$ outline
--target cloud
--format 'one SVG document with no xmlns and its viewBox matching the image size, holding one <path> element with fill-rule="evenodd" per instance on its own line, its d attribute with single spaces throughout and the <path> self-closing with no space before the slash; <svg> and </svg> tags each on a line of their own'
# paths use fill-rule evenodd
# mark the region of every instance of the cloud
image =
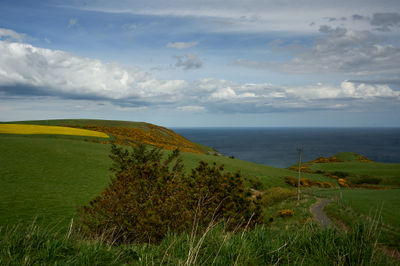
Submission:
<svg viewBox="0 0 400 266">
<path fill-rule="evenodd" d="M 68 28 L 72 28 L 77 27 L 79 26 L 78 19 L 76 18 L 71 18 L 70 20 L 69 18 Z"/>
<path fill-rule="evenodd" d="M 141 103 L 155 101 L 159 99 L 168 99 L 170 94 L 174 94 L 174 90 L 186 86 L 186 82 L 181 80 L 164 81 L 156 79 L 136 68 L 125 68 L 116 63 L 104 63 L 99 60 L 81 57 L 77 57 L 62 51 L 38 48 L 28 44 L 18 43 L 11 43 L 0 41 L 0 83 L 1 89 L 9 94 L 17 94 L 50 95 L 73 98 L 121 100 Z"/>
<path fill-rule="evenodd" d="M 365 75 L 394 74 L 400 73 L 400 48 L 391 44 L 386 44 L 384 39 L 368 31 L 355 31 L 340 27 L 334 28 L 323 24 L 319 29 L 323 36 L 316 39 L 311 47 L 299 51 L 290 61 L 282 62 L 272 62 L 268 61 L 264 62 L 255 61 L 244 59 L 238 59 L 236 63 L 246 67 L 270 69 L 285 73 L 308 74 L 324 73 L 328 74 L 337 73 L 342 74 Z"/>
<path fill-rule="evenodd" d="M 398 13 L 374 13 L 371 21 L 371 25 L 379 27 L 376 29 L 378 30 L 385 31 L 389 31 L 392 29 L 391 28 L 400 26 L 400 14 Z"/>
<path fill-rule="evenodd" d="M 93 0 L 82 3 L 74 0 L 67 6 L 77 9 L 104 12 L 116 14 L 131 14 L 143 16 L 170 18 L 182 18 L 186 21 L 197 21 L 196 26 L 207 32 L 227 32 L 231 31 L 240 32 L 275 32 L 279 31 L 292 32 L 311 32 L 309 25 L 311 21 L 319 24 L 330 19 L 332 23 L 347 23 L 353 14 L 357 14 L 361 7 L 364 14 L 371 14 L 377 11 L 384 12 L 391 12 L 398 9 L 398 0 L 356 0 L 348 1 L 344 0 L 328 1 L 307 0 L 297 1 L 248 0 L 244 2 L 237 0 L 218 1 L 206 0 L 196 0 L 188 1 L 174 0 L 164 1 L 158 0 L 138 1 L 118 0 L 112 1 Z M 188 30 L 193 31 L 193 24 L 188 23 Z"/>
<path fill-rule="evenodd" d="M 15 41 L 22 42 L 25 38 L 26 40 L 26 35 L 24 34 L 18 33 L 12 30 L 3 28 L 0 28 L 0 42 L 1 40 L 8 41 Z"/>
<path fill-rule="evenodd" d="M 188 70 L 193 69 L 197 69 L 202 67 L 202 63 L 198 57 L 194 54 L 189 53 L 182 56 L 174 56 L 174 57 L 177 61 L 175 65 L 175 66 L 179 67 L 183 67 L 183 69 Z"/>
<path fill-rule="evenodd" d="M 180 50 L 185 49 L 199 45 L 198 44 L 198 42 L 172 42 L 174 43 L 169 42 L 167 45 L 168 48 L 174 48 Z"/>
<path fill-rule="evenodd" d="M 354 20 L 367 20 L 368 18 L 362 15 L 356 14 L 354 14 L 350 17 Z"/>
<path fill-rule="evenodd" d="M 206 111 L 206 108 L 202 106 L 199 106 L 190 105 L 186 106 L 180 106 L 176 108 L 178 111 L 191 112 L 201 112 Z"/>
<path fill-rule="evenodd" d="M 267 83 L 256 84 L 209 78 L 205 78 L 190 82 L 182 80 L 162 80 L 155 78 L 135 67 L 124 67 L 116 63 L 106 63 L 96 59 L 75 56 L 69 53 L 62 51 L 39 48 L 25 43 L 16 43 L 0 40 L 0 101 L 8 101 L 5 99 L 42 99 L 47 102 L 51 99 L 57 99 L 75 102 L 79 100 L 87 102 L 107 103 L 126 111 L 162 108 L 172 110 L 196 112 L 219 112 L 232 113 L 236 112 L 251 113 L 282 112 L 305 110 L 326 110 L 371 108 L 374 104 L 385 107 L 400 103 L 400 92 L 394 90 L 387 85 L 379 84 L 358 83 L 344 80 L 339 86 L 321 84 L 301 86 L 278 86 Z M 189 55 L 180 60 L 186 62 Z M 99 108 L 94 103 L 93 108 Z"/>
<path fill-rule="evenodd" d="M 137 25 L 135 24 L 124 24 L 123 26 L 122 24 L 122 29 L 125 31 L 133 31 L 137 29 Z"/>
</svg>

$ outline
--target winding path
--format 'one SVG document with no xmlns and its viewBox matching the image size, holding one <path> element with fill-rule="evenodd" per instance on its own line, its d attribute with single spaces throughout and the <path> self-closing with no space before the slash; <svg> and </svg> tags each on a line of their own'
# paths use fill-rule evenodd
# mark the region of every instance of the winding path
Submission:
<svg viewBox="0 0 400 266">
<path fill-rule="evenodd" d="M 333 227 L 334 226 L 333 222 L 329 219 L 323 211 L 324 207 L 330 202 L 330 199 L 327 199 L 326 198 L 318 200 L 318 202 L 311 206 L 311 211 L 324 228 L 328 227 L 329 226 Z"/>
</svg>

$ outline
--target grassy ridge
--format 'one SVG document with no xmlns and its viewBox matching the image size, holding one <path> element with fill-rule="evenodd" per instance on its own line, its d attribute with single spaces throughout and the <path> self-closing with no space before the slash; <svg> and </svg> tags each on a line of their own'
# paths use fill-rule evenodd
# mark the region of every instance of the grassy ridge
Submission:
<svg viewBox="0 0 400 266">
<path fill-rule="evenodd" d="M 198 143 L 195 143 L 176 133 L 172 130 L 167 128 L 155 125 L 149 123 L 107 120 L 72 119 L 66 120 L 49 120 L 27 121 L 11 122 L 14 123 L 32 125 L 61 126 L 63 127 L 85 129 L 113 136 L 114 143 L 124 145 L 128 142 L 133 142 L 134 143 L 141 142 L 145 144 L 159 147 L 168 150 L 173 150 L 178 148 L 182 151 L 187 152 L 204 154 L 214 150 Z"/>
</svg>

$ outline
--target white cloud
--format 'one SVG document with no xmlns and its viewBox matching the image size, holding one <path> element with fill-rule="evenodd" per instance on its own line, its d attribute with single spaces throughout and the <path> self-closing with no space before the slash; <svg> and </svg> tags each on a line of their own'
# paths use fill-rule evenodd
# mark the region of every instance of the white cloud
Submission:
<svg viewBox="0 0 400 266">
<path fill-rule="evenodd" d="M 180 106 L 176 108 L 178 111 L 193 112 L 201 112 L 206 111 L 206 108 L 202 106 L 189 105 L 187 106 Z"/>
<path fill-rule="evenodd" d="M 198 42 L 172 42 L 174 43 L 169 42 L 167 45 L 168 48 L 174 48 L 180 50 L 185 49 L 199 45 L 198 44 Z"/>
<path fill-rule="evenodd" d="M 202 67 L 202 63 L 200 59 L 194 54 L 189 53 L 182 56 L 174 56 L 174 57 L 177 61 L 175 65 L 175 66 L 179 67 L 183 67 L 183 69 L 188 70 L 193 69 L 197 69 Z"/>
<path fill-rule="evenodd" d="M 277 86 L 267 83 L 255 84 L 208 78 L 197 80 L 189 83 L 183 80 L 160 80 L 134 67 L 128 68 L 115 63 L 106 63 L 99 60 L 75 56 L 65 52 L 35 47 L 29 44 L 0 41 L 0 100 L 9 97 L 25 99 L 41 97 L 54 97 L 60 99 L 90 100 L 94 102 L 100 101 L 119 106 L 123 110 L 141 110 L 145 108 L 168 108 L 172 110 L 200 112 L 206 111 L 241 112 L 268 112 L 315 109 L 360 108 L 370 108 L 371 104 L 384 102 L 389 106 L 400 102 L 400 91 L 396 91 L 386 85 L 376 85 L 358 82 L 344 81 L 338 86 L 320 84 L 304 86 Z"/>
<path fill-rule="evenodd" d="M 185 81 L 181 80 L 162 81 L 154 78 L 136 68 L 124 68 L 120 65 L 116 63 L 104 63 L 99 60 L 74 56 L 68 53 L 61 51 L 39 48 L 33 46 L 28 44 L 16 43 L 11 43 L 0 41 L 0 52 L 2 55 L 0 58 L 0 86 L 25 86 L 37 88 L 39 93 L 54 94 L 63 94 L 76 97 L 83 96 L 113 99 L 122 99 L 127 98 L 136 99 L 149 99 L 159 97 L 164 97 L 187 85 Z"/>
<path fill-rule="evenodd" d="M 15 41 L 22 42 L 26 37 L 26 35 L 24 34 L 18 33 L 12 30 L 3 28 L 0 28 L 0 40 L 11 41 Z"/>
</svg>

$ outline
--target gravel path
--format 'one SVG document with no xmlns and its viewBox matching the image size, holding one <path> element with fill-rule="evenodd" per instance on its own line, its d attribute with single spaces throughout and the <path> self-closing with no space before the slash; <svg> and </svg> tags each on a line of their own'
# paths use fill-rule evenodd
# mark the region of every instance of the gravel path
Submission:
<svg viewBox="0 0 400 266">
<path fill-rule="evenodd" d="M 334 224 L 332 222 L 326 215 L 323 211 L 324 207 L 330 202 L 330 200 L 325 198 L 318 201 L 318 202 L 311 206 L 311 211 L 324 228 L 328 227 L 329 226 L 334 226 Z"/>
</svg>

